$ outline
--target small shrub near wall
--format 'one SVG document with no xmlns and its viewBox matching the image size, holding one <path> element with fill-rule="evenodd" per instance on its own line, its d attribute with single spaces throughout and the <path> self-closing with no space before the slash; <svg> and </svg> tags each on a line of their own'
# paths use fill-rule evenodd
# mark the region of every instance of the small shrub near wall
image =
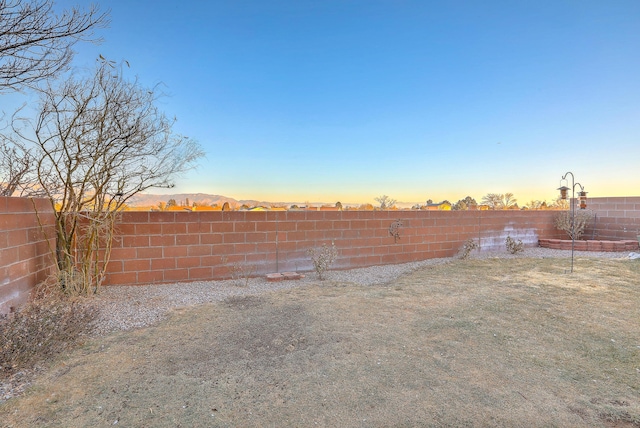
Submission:
<svg viewBox="0 0 640 428">
<path fill-rule="evenodd" d="M 336 260 L 338 256 L 338 252 L 336 248 L 334 242 L 329 246 L 324 244 L 319 248 L 313 248 L 309 250 L 309 254 L 315 270 L 320 280 L 324 280 L 324 274 Z"/>
<path fill-rule="evenodd" d="M 558 212 L 554 220 L 554 224 L 557 229 L 566 233 L 570 237 L 568 238 L 577 240 L 582 237 L 586 228 L 593 220 L 594 216 L 591 211 L 578 210 L 573 213 L 570 211 L 562 211 Z"/>
<path fill-rule="evenodd" d="M 507 236 L 505 243 L 508 252 L 512 254 L 516 254 L 524 251 L 524 246 L 522 241 L 511 238 L 511 236 Z"/>
<path fill-rule="evenodd" d="M 474 240 L 472 239 L 468 239 L 463 246 L 460 251 L 460 258 L 463 259 L 467 259 L 473 250 L 477 249 L 479 248 L 479 244 Z"/>
</svg>

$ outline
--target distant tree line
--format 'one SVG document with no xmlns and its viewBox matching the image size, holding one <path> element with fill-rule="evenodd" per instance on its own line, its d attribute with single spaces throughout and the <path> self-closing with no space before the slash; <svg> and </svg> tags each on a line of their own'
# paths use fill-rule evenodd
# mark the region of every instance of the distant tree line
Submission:
<svg viewBox="0 0 640 428">
<path fill-rule="evenodd" d="M 165 202 L 158 202 L 157 210 L 186 209 L 214 209 L 226 211 L 233 210 L 272 209 L 283 210 L 315 210 L 362 211 L 387 210 L 399 210 L 396 200 L 386 195 L 374 198 L 378 205 L 368 203 L 350 206 L 345 206 L 339 201 L 334 204 L 324 204 L 320 206 L 311 206 L 308 202 L 302 205 L 294 204 L 289 206 L 279 203 L 272 203 L 267 206 L 252 206 L 246 203 L 241 205 L 225 203 L 221 205 L 216 202 L 212 203 L 201 201 L 191 201 L 187 198 L 179 202 L 172 198 Z M 424 204 L 415 204 L 409 209 L 414 210 L 451 210 L 455 211 L 476 210 L 530 210 L 565 209 L 569 206 L 565 200 L 558 199 L 550 203 L 538 200 L 533 200 L 520 207 L 513 193 L 489 193 L 483 196 L 479 204 L 473 197 L 469 196 L 459 200 L 454 204 L 446 200 L 435 202 L 428 198 Z"/>
</svg>

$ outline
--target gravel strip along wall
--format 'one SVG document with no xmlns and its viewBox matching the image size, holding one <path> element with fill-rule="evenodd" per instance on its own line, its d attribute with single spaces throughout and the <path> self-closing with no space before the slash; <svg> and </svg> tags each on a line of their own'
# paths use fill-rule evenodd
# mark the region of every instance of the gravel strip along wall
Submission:
<svg viewBox="0 0 640 428">
<path fill-rule="evenodd" d="M 101 309 L 100 318 L 96 323 L 96 334 L 104 334 L 119 330 L 127 330 L 151 325 L 165 317 L 170 309 L 220 301 L 235 296 L 257 295 L 267 292 L 319 284 L 316 274 L 308 274 L 301 280 L 291 281 L 269 282 L 263 277 L 251 278 L 246 287 L 243 281 L 228 280 L 136 286 L 116 286 L 104 287 L 97 299 Z M 436 258 L 415 262 L 387 265 L 382 265 L 352 269 L 326 272 L 326 284 L 337 282 L 366 286 L 378 286 L 388 284 L 405 274 L 428 266 L 450 262 L 453 258 Z M 497 251 L 472 251 L 469 256 L 472 259 L 503 258 L 547 258 L 551 257 L 566 258 L 570 257 L 571 251 L 534 247 L 525 249 L 523 253 L 513 255 L 504 249 Z M 584 252 L 576 251 L 575 256 L 602 258 L 628 258 L 629 253 L 597 252 Z"/>
</svg>

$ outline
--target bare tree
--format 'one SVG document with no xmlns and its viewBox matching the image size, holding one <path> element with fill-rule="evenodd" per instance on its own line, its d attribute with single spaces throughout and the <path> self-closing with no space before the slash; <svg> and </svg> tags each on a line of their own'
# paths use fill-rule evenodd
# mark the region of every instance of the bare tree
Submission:
<svg viewBox="0 0 640 428">
<path fill-rule="evenodd" d="M 500 209 L 502 208 L 503 200 L 503 194 L 489 193 L 482 197 L 481 203 L 487 206 L 491 209 Z"/>
<path fill-rule="evenodd" d="M 152 187 L 172 187 L 176 176 L 194 167 L 203 153 L 196 142 L 172 132 L 173 120 L 168 119 L 155 105 L 157 94 L 134 81 L 125 80 L 123 70 L 106 61 L 99 61 L 95 73 L 85 78 L 70 78 L 56 87 L 49 85 L 42 92 L 39 110 L 34 120 L 23 119 L 27 133 L 14 123 L 14 132 L 23 140 L 31 143 L 34 147 L 38 185 L 56 209 L 57 257 L 63 287 L 70 291 L 88 292 L 90 287 L 99 287 L 109 258 L 114 225 L 118 214 L 128 200 L 136 194 Z"/>
<path fill-rule="evenodd" d="M 386 209 L 390 209 L 395 205 L 397 201 L 393 199 L 386 195 L 383 195 L 378 197 L 374 198 L 380 205 L 380 209 L 384 210 Z"/>
<path fill-rule="evenodd" d="M 518 209 L 517 200 L 514 196 L 513 193 L 505 193 L 503 199 L 503 209 Z"/>
<path fill-rule="evenodd" d="M 481 201 L 483 205 L 487 205 L 491 209 L 497 210 L 506 209 L 517 209 L 517 200 L 512 193 L 498 194 L 493 193 L 489 193 L 483 197 Z"/>
<path fill-rule="evenodd" d="M 25 86 L 29 87 L 40 81 L 54 76 L 66 69 L 73 57 L 73 45 L 79 41 L 100 41 L 93 38 L 93 30 L 108 25 L 107 13 L 101 13 L 96 5 L 92 5 L 86 12 L 75 7 L 58 15 L 53 10 L 54 0 L 0 0 L 0 92 L 21 90 Z"/>
</svg>

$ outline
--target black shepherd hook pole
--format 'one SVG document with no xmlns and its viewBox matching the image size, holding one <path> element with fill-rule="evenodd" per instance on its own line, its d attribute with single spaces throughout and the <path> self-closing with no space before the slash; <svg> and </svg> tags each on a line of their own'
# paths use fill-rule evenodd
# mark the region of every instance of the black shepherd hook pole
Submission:
<svg viewBox="0 0 640 428">
<path fill-rule="evenodd" d="M 575 235 L 575 207 L 576 203 L 575 196 L 575 187 L 578 186 L 580 187 L 579 197 L 580 209 L 586 209 L 586 196 L 587 192 L 584 191 L 584 187 L 579 183 L 575 182 L 574 174 L 571 172 L 566 172 L 561 179 L 561 187 L 557 189 L 561 191 L 561 199 L 566 200 L 567 198 L 567 192 L 570 188 L 572 190 L 572 196 L 570 201 L 571 205 L 571 236 L 572 240 L 571 255 L 571 273 L 573 273 L 574 259 Z M 567 187 L 566 185 L 562 185 L 563 180 L 567 185 L 568 183 L 567 175 L 571 175 L 572 184 L 571 187 Z"/>
</svg>

